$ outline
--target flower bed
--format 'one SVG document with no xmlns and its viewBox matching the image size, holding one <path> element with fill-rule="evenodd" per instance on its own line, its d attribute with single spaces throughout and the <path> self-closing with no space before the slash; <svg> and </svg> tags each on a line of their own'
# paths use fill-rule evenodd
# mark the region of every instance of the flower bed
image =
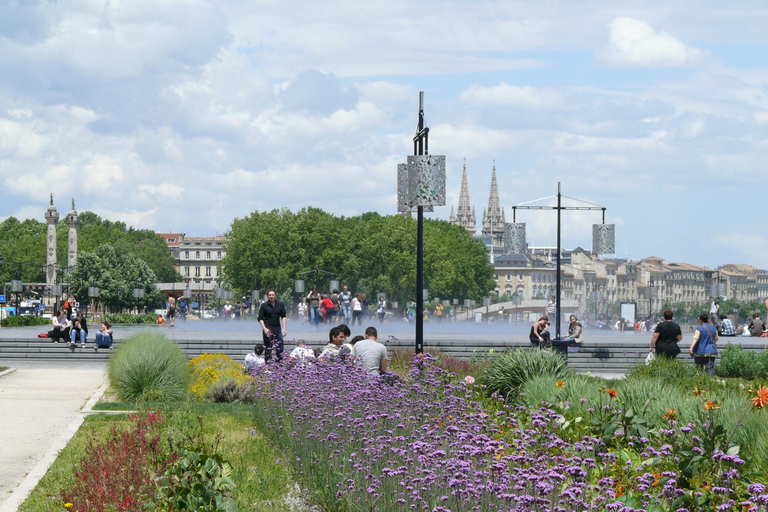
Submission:
<svg viewBox="0 0 768 512">
<path fill-rule="evenodd" d="M 291 453 L 297 469 L 329 508 L 356 511 L 430 510 L 435 512 L 460 511 L 557 511 L 610 510 L 631 511 L 765 510 L 768 496 L 762 483 L 751 483 L 743 471 L 744 462 L 729 445 L 728 433 L 718 427 L 719 404 L 702 400 L 703 423 L 691 426 L 670 415 L 664 428 L 650 429 L 629 410 L 620 410 L 619 392 L 611 388 L 599 390 L 593 408 L 605 416 L 584 431 L 600 433 L 570 440 L 569 420 L 547 404 L 533 408 L 503 402 L 498 395 L 486 400 L 469 378 L 457 383 L 453 375 L 434 366 L 429 355 L 414 357 L 408 382 L 389 385 L 378 379 L 372 379 L 357 366 L 341 364 L 274 365 L 259 374 L 254 417 L 258 427 Z M 569 383 L 552 381 L 553 389 L 568 389 Z M 706 437 L 697 436 L 694 430 L 704 428 Z"/>
</svg>

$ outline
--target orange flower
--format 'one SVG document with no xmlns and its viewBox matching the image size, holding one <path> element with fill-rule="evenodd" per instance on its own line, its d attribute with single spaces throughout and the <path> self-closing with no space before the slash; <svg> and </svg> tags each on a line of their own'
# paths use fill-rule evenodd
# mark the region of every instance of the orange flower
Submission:
<svg viewBox="0 0 768 512">
<path fill-rule="evenodd" d="M 693 392 L 694 396 L 700 396 L 706 393 L 706 391 L 702 389 L 696 388 L 694 388 Z"/>
<path fill-rule="evenodd" d="M 665 412 L 664 418 L 669 421 L 672 421 L 676 419 L 676 412 L 675 410 L 670 408 L 671 409 L 667 409 L 666 414 Z"/>
<path fill-rule="evenodd" d="M 559 388 L 564 388 L 566 384 L 565 383 L 563 380 L 559 380 L 556 382 L 556 386 Z"/>
<path fill-rule="evenodd" d="M 607 388 L 605 391 L 612 399 L 616 400 L 618 395 L 617 391 L 611 388 Z"/>
<path fill-rule="evenodd" d="M 707 401 L 704 406 L 704 407 L 705 410 L 709 410 L 720 409 L 719 405 L 717 405 L 717 403 L 713 401 Z"/>
<path fill-rule="evenodd" d="M 758 408 L 762 408 L 768 405 L 768 388 L 761 385 L 756 391 L 753 399 L 752 400 L 753 405 Z"/>
</svg>

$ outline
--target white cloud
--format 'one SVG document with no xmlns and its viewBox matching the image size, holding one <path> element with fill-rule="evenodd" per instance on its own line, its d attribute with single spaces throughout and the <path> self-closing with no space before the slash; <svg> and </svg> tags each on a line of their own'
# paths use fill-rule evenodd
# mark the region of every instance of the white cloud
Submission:
<svg viewBox="0 0 768 512">
<path fill-rule="evenodd" d="M 703 55 L 702 50 L 684 43 L 665 32 L 657 32 L 647 21 L 627 17 L 614 18 L 608 25 L 609 31 L 609 40 L 608 45 L 597 53 L 598 60 L 605 64 L 616 67 L 643 67 L 654 68 L 677 67 L 688 67 L 701 62 Z"/>
<path fill-rule="evenodd" d="M 461 94 L 461 100 L 466 103 L 477 106 L 506 107 L 522 107 L 536 109 L 554 109 L 560 107 L 562 103 L 562 97 L 556 89 L 549 87 L 538 88 L 529 86 L 516 86 L 501 82 L 498 86 L 484 87 L 477 85 L 472 86 Z"/>
</svg>

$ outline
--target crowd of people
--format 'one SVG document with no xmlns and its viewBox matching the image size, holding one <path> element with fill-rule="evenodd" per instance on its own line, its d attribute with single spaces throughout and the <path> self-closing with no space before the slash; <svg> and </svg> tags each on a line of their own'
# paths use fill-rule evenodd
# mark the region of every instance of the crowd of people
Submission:
<svg viewBox="0 0 768 512">
<path fill-rule="evenodd" d="M 70 296 L 66 299 L 62 300 L 57 311 L 52 318 L 52 328 L 47 334 L 53 343 L 57 343 L 62 340 L 67 343 L 67 348 L 74 349 L 79 345 L 82 349 L 87 348 L 87 337 L 89 333 L 88 322 L 82 311 L 73 312 L 76 303 L 74 297 Z M 102 321 L 99 330 L 95 335 L 94 352 L 100 348 L 107 348 L 112 349 L 113 331 L 111 324 L 106 321 Z"/>
</svg>

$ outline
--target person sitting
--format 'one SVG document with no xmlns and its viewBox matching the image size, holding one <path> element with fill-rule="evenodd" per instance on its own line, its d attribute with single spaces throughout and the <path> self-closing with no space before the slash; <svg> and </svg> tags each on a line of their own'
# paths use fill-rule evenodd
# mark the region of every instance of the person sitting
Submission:
<svg viewBox="0 0 768 512">
<path fill-rule="evenodd" d="M 297 340 L 297 347 L 292 350 L 289 356 L 289 361 L 297 361 L 300 363 L 304 363 L 316 360 L 315 352 L 307 346 L 306 341 L 302 340 Z"/>
<path fill-rule="evenodd" d="M 758 336 L 762 336 L 764 329 L 765 331 L 765 326 L 763 322 L 757 313 L 752 315 L 752 319 L 749 325 L 749 330 L 752 337 Z"/>
<path fill-rule="evenodd" d="M 727 315 L 720 315 L 719 335 L 725 337 L 734 337 L 737 335 L 732 322 Z"/>
<path fill-rule="evenodd" d="M 245 358 L 244 365 L 244 369 L 246 373 L 251 374 L 260 367 L 266 364 L 264 356 L 264 345 L 260 344 L 256 344 L 254 348 L 254 352 L 247 354 Z"/>
<path fill-rule="evenodd" d="M 342 360 L 346 360 L 347 357 L 350 357 L 355 344 L 360 341 L 366 338 L 360 335 L 358 335 L 350 339 L 341 346 L 339 350 L 339 356 Z"/>
<path fill-rule="evenodd" d="M 384 375 L 386 372 L 388 360 L 387 350 L 385 346 L 377 341 L 377 329 L 370 325 L 365 331 L 365 338 L 355 343 L 352 350 L 352 356 L 357 360 L 361 361 L 366 372 L 373 376 Z"/>
<path fill-rule="evenodd" d="M 72 324 L 66 317 L 66 309 L 60 309 L 55 317 L 53 317 L 52 323 L 53 327 L 49 335 L 53 343 L 58 343 L 60 339 L 68 340 L 70 335 Z"/>
<path fill-rule="evenodd" d="M 547 329 L 549 322 L 549 317 L 543 316 L 532 325 L 529 337 L 531 343 L 533 347 L 543 348 L 550 344 L 550 335 Z"/>
<path fill-rule="evenodd" d="M 96 351 L 100 348 L 107 348 L 112 349 L 113 336 L 113 332 L 111 324 L 106 321 L 102 321 L 101 326 L 101 331 L 96 333 L 95 337 L 95 341 L 94 350 Z"/>
<path fill-rule="evenodd" d="M 87 321 L 82 312 L 78 312 L 73 324 L 71 331 L 71 343 L 69 344 L 70 348 L 76 348 L 76 340 L 79 339 L 81 344 L 81 348 L 86 348 L 86 339 L 88 331 Z"/>
<path fill-rule="evenodd" d="M 333 327 L 329 333 L 329 342 L 323 349 L 318 359 L 329 359 L 339 356 L 339 350 L 346 340 L 346 337 L 343 331 L 338 327 Z"/>
<path fill-rule="evenodd" d="M 582 344 L 583 340 L 583 329 L 581 324 L 575 315 L 570 315 L 570 321 L 568 331 L 568 337 L 562 341 L 570 343 Z"/>
<path fill-rule="evenodd" d="M 742 327 L 742 337 L 750 337 L 751 335 L 749 328 L 750 327 L 746 324 L 745 323 Z"/>
</svg>

